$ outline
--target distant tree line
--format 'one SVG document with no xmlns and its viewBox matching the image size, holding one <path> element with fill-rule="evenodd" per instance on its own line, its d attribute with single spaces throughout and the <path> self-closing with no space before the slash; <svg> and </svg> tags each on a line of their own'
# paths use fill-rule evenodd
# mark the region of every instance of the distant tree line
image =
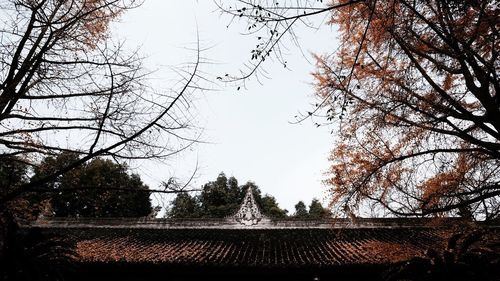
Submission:
<svg viewBox="0 0 500 281">
<path fill-rule="evenodd" d="M 307 208 L 304 202 L 303 201 L 299 201 L 295 206 L 295 212 L 293 216 L 293 217 L 301 219 L 315 219 L 328 218 L 332 216 L 332 215 L 331 211 L 326 208 L 324 208 L 318 199 L 314 198 L 311 202 L 309 206 L 309 211 Z"/>
<path fill-rule="evenodd" d="M 288 210 L 280 208 L 274 197 L 268 194 L 263 195 L 259 187 L 254 182 L 248 182 L 243 185 L 239 185 L 236 177 L 228 177 L 222 172 L 218 176 L 215 181 L 208 182 L 202 186 L 202 191 L 198 194 L 193 196 L 187 193 L 179 193 L 172 202 L 170 209 L 166 213 L 167 217 L 174 218 L 223 218 L 234 214 L 238 209 L 248 189 L 252 188 L 254 198 L 262 213 L 267 216 L 273 218 L 279 218 L 294 217 L 302 219 L 316 219 L 329 217 L 331 215 L 329 211 L 323 207 L 317 199 L 313 199 L 309 207 L 309 212 L 306 206 L 301 200 L 295 207 L 295 213 L 289 216 Z"/>
<path fill-rule="evenodd" d="M 91 161 L 80 166 L 58 177 L 54 180 L 37 186 L 30 192 L 10 203 L 10 209 L 15 209 L 17 214 L 24 218 L 33 219 L 41 214 L 45 216 L 66 217 L 144 217 L 154 213 L 150 199 L 150 188 L 143 183 L 139 175 L 130 173 L 127 166 L 105 158 L 96 158 Z M 281 208 L 274 197 L 268 194 L 263 195 L 259 187 L 255 183 L 250 182 L 240 185 L 235 177 L 226 177 L 225 173 L 220 173 L 216 179 L 205 184 L 201 188 L 201 192 L 195 195 L 187 193 L 178 193 L 165 216 L 172 218 L 223 218 L 234 214 L 238 209 L 248 189 L 252 187 L 253 195 L 262 213 L 270 218 L 282 218 L 291 217 L 301 219 L 317 219 L 331 216 L 330 210 L 325 209 L 317 199 L 313 199 L 308 208 L 302 200 L 295 205 L 295 212 L 289 215 L 287 210 Z M 43 159 L 37 167 L 32 167 L 19 161 L 0 161 L 0 184 L 5 187 L 14 188 L 18 186 L 45 176 L 71 162 L 78 160 L 79 156 L 73 153 L 62 153 L 54 157 L 50 156 Z"/>
</svg>

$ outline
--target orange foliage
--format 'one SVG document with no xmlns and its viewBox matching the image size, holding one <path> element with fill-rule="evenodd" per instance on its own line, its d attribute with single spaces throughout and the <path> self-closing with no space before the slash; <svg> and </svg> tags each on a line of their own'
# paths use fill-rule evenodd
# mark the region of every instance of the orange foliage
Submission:
<svg viewBox="0 0 500 281">
<path fill-rule="evenodd" d="M 93 49 L 97 47 L 97 44 L 106 38 L 110 22 L 120 15 L 127 7 L 127 5 L 121 1 L 99 0 L 83 0 L 79 1 L 61 1 L 61 6 L 55 6 L 55 12 L 61 16 L 66 21 L 75 21 L 78 30 L 71 30 L 75 33 L 73 36 L 77 35 L 80 42 Z"/>
<path fill-rule="evenodd" d="M 435 207 L 439 205 L 439 201 L 448 194 L 459 192 L 461 188 L 461 184 L 464 179 L 473 166 L 473 159 L 467 159 L 466 154 L 460 154 L 454 164 L 455 168 L 446 172 L 438 173 L 427 179 L 417 187 L 422 190 L 423 207 Z"/>
<path fill-rule="evenodd" d="M 339 140 L 330 157 L 331 165 L 326 183 L 331 186 L 332 205 L 340 208 L 345 205 L 361 206 L 368 202 L 378 204 L 398 214 L 419 214 L 454 210 L 464 205 L 477 206 L 481 200 L 472 200 L 483 193 L 482 186 L 498 185 L 500 180 L 500 106 L 493 106 L 498 85 L 494 67 L 498 60 L 494 53 L 499 44 L 494 34 L 498 28 L 499 12 L 492 1 L 475 1 L 446 3 L 441 1 L 367 1 L 346 6 L 333 10 L 330 23 L 339 26 L 341 47 L 337 54 L 316 55 L 316 71 L 314 75 L 317 96 L 323 100 L 330 120 L 340 120 Z M 333 6 L 350 0 L 332 1 Z M 482 202 L 491 207 L 490 202 Z"/>
</svg>

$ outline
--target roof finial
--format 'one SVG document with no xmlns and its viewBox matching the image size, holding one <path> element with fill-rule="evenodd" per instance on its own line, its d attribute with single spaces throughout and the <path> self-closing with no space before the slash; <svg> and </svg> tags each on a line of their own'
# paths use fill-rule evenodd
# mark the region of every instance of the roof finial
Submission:
<svg viewBox="0 0 500 281">
<path fill-rule="evenodd" d="M 234 215 L 234 219 L 242 224 L 248 226 L 252 225 L 256 225 L 263 217 L 257 205 L 253 196 L 253 190 L 251 186 L 247 190 L 246 194 L 240 207 L 236 214 Z"/>
</svg>

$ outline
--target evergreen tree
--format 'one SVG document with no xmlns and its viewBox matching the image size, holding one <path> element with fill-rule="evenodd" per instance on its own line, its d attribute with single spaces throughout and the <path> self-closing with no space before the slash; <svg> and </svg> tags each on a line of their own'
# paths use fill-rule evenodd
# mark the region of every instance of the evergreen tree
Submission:
<svg viewBox="0 0 500 281">
<path fill-rule="evenodd" d="M 303 219 L 308 218 L 308 213 L 307 208 L 304 202 L 303 201 L 299 201 L 295 206 L 295 212 L 294 217 L 297 218 Z"/>
<path fill-rule="evenodd" d="M 20 159 L 13 157 L 8 158 L 0 158 L 0 192 L 6 192 L 9 190 L 14 190 L 17 186 L 27 182 L 29 178 L 27 174 L 28 173 L 28 169 L 27 165 L 20 161 Z"/>
<path fill-rule="evenodd" d="M 238 184 L 238 182 L 236 178 L 232 176 L 228 179 L 227 183 L 229 190 L 231 201 L 232 204 L 238 205 L 240 202 L 240 198 L 242 199 L 246 191 L 247 190 L 243 190 Z"/>
<path fill-rule="evenodd" d="M 261 205 L 260 204 L 262 213 L 272 218 L 286 218 L 287 216 L 287 212 L 289 211 L 279 208 L 278 204 L 273 196 L 266 194 L 263 198 L 262 196 Z"/>
<path fill-rule="evenodd" d="M 152 212 L 151 203 L 149 197 L 148 187 L 143 183 L 138 175 L 128 173 L 126 165 L 118 164 L 106 159 L 96 158 L 90 162 L 72 170 L 53 181 L 46 184 L 42 188 L 54 191 L 50 193 L 54 215 L 59 216 L 106 217 L 139 217 L 146 216 Z M 36 170 L 33 178 L 41 177 L 78 158 L 75 154 L 64 153 L 56 157 L 47 157 Z"/>
<path fill-rule="evenodd" d="M 237 207 L 235 201 L 229 188 L 227 178 L 224 173 L 220 173 L 215 181 L 205 184 L 202 189 L 202 193 L 199 195 L 201 206 L 201 216 L 204 217 L 222 218 L 227 216 L 231 214 Z"/>
<path fill-rule="evenodd" d="M 327 218 L 331 216 L 331 214 L 328 209 L 323 208 L 322 204 L 320 203 L 318 199 L 314 198 L 309 206 L 309 218 L 314 219 L 320 219 Z"/>
<path fill-rule="evenodd" d="M 172 206 L 168 213 L 169 217 L 174 218 L 195 218 L 200 216 L 200 210 L 199 205 L 196 199 L 190 195 L 186 193 L 179 193 L 173 201 Z"/>
<path fill-rule="evenodd" d="M 166 215 L 173 218 L 223 218 L 234 214 L 239 208 L 248 188 L 252 188 L 254 198 L 264 215 L 274 218 L 282 218 L 286 217 L 287 211 L 280 208 L 275 198 L 269 195 L 262 196 L 261 190 L 255 183 L 249 182 L 239 187 L 237 179 L 233 177 L 227 178 L 224 173 L 220 173 L 216 180 L 203 185 L 201 193 L 195 197 L 188 196 L 185 194 L 178 194 L 172 203 L 172 208 Z"/>
<path fill-rule="evenodd" d="M 1 196 L 19 187 L 20 185 L 28 183 L 30 180 L 29 175 L 31 171 L 30 167 L 21 159 L 17 157 L 12 157 L 4 158 L 0 157 L 0 196 Z M 6 209 L 0 208 L 0 214 L 4 211 L 8 211 L 12 216 L 19 220 L 23 220 L 30 221 L 36 219 L 40 213 L 48 203 L 46 194 L 35 192 L 27 192 L 8 203 L 5 205 Z"/>
</svg>

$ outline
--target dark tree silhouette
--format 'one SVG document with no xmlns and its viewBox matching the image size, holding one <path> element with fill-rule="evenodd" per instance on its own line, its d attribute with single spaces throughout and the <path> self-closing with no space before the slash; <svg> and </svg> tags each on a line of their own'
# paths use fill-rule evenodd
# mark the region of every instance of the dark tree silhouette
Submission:
<svg viewBox="0 0 500 281">
<path fill-rule="evenodd" d="M 288 211 L 285 209 L 281 209 L 278 204 L 276 200 L 272 195 L 266 194 L 259 200 L 257 201 L 260 201 L 260 205 L 262 209 L 262 212 L 269 217 L 274 218 L 283 218 L 287 217 L 287 215 Z"/>
<path fill-rule="evenodd" d="M 173 218 L 195 218 L 200 217 L 200 207 L 195 197 L 194 197 L 187 193 L 179 193 L 172 202 L 172 205 L 168 212 L 168 217 Z"/>
<path fill-rule="evenodd" d="M 304 219 L 309 217 L 309 216 L 306 205 L 305 204 L 303 201 L 299 201 L 295 206 L 295 210 L 294 217 L 297 218 Z"/>
<path fill-rule="evenodd" d="M 201 193 L 193 197 L 187 194 L 178 194 L 173 201 L 167 216 L 174 218 L 223 218 L 234 214 L 240 206 L 248 188 L 252 188 L 254 197 L 263 214 L 272 217 L 282 218 L 286 216 L 287 211 L 280 208 L 274 197 L 267 195 L 262 196 L 260 188 L 252 182 L 239 186 L 236 178 L 232 177 L 228 179 L 224 173 L 220 173 L 216 180 L 203 185 Z"/>
<path fill-rule="evenodd" d="M 309 206 L 309 210 L 308 212 L 309 218 L 314 219 L 323 219 L 330 218 L 332 214 L 331 213 L 328 209 L 324 208 L 318 199 L 314 198 L 311 202 Z"/>
<path fill-rule="evenodd" d="M 145 217 L 152 212 L 149 189 L 141 180 L 138 175 L 128 173 L 126 165 L 122 164 L 117 164 L 111 161 L 100 158 L 96 158 L 91 161 L 80 166 L 61 176 L 56 180 L 48 183 L 41 187 L 47 191 L 52 206 L 53 216 L 90 217 Z M 78 160 L 78 155 L 64 153 L 55 158 L 47 157 L 35 171 L 33 180 L 51 173 L 61 167 Z"/>
</svg>

